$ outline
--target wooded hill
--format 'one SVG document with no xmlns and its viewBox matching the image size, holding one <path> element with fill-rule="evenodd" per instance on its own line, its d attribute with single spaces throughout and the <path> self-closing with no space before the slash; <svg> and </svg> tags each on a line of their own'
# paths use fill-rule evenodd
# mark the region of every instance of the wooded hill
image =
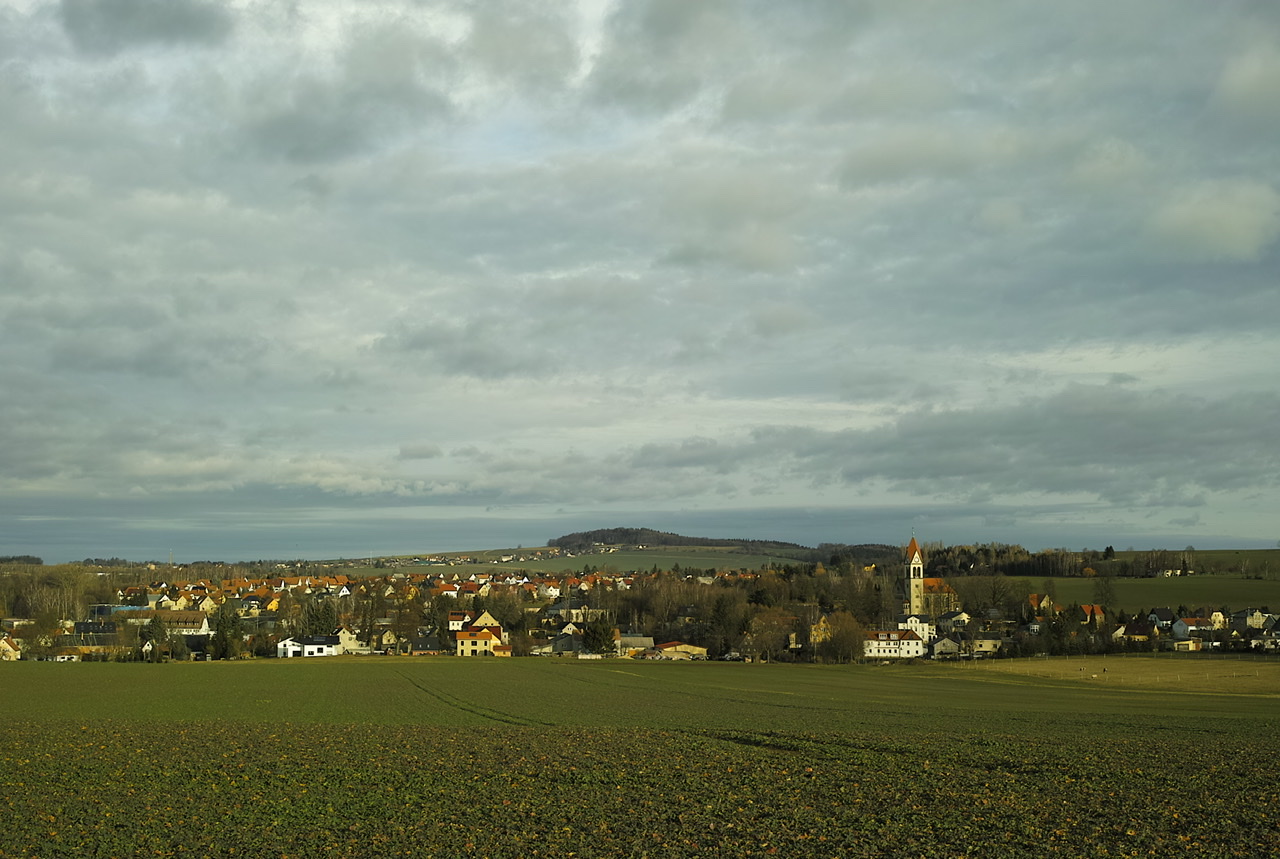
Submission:
<svg viewBox="0 0 1280 859">
<path fill-rule="evenodd" d="M 618 527 L 572 533 L 549 540 L 547 545 L 568 552 L 580 553 L 588 551 L 597 546 L 696 547 L 740 550 L 746 553 L 768 555 L 812 562 L 830 562 L 837 559 L 857 559 L 869 563 L 889 560 L 896 564 L 901 554 L 901 547 L 877 544 L 852 545 L 825 543 L 812 547 L 787 542 L 736 538 L 710 538 L 686 536 L 647 528 L 626 528 Z"/>
<path fill-rule="evenodd" d="M 812 548 L 793 543 L 733 538 L 729 539 L 692 537 L 646 528 L 632 528 L 616 527 L 573 533 L 549 540 L 547 545 L 564 551 L 579 552 L 586 551 L 597 545 L 616 546 L 676 546 L 724 548 L 729 547 L 740 548 L 758 554 L 777 554 L 788 555 L 813 552 Z"/>
</svg>

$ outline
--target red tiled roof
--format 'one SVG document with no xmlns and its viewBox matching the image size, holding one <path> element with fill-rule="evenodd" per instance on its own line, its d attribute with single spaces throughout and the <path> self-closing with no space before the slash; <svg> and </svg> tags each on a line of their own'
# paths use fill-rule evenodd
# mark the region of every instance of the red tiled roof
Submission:
<svg viewBox="0 0 1280 859">
<path fill-rule="evenodd" d="M 457 640 L 483 640 L 488 639 L 500 642 L 500 638 L 487 628 L 484 629 L 458 632 Z"/>
</svg>

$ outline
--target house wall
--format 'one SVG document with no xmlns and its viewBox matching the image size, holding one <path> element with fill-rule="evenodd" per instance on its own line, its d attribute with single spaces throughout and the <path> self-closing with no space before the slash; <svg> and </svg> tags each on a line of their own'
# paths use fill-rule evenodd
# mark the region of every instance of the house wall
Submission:
<svg viewBox="0 0 1280 859">
<path fill-rule="evenodd" d="M 909 631 L 875 631 L 867 633 L 867 638 L 864 644 L 864 658 L 915 658 L 924 656 L 924 642 L 917 636 Z"/>
<path fill-rule="evenodd" d="M 491 654 L 493 646 L 499 643 L 491 633 L 486 635 L 470 636 L 464 633 L 456 640 L 456 652 L 458 656 L 481 656 Z"/>
</svg>

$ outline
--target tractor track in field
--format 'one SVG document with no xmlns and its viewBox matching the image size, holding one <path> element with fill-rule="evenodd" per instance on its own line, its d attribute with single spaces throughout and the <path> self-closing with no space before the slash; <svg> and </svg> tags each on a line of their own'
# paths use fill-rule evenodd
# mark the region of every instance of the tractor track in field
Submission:
<svg viewBox="0 0 1280 859">
<path fill-rule="evenodd" d="M 433 689 L 415 679 L 404 671 L 396 671 L 407 682 L 425 694 L 450 708 L 476 716 L 489 721 L 521 727 L 553 726 L 553 723 L 528 718 L 481 706 L 449 694 L 437 689 Z"/>
</svg>

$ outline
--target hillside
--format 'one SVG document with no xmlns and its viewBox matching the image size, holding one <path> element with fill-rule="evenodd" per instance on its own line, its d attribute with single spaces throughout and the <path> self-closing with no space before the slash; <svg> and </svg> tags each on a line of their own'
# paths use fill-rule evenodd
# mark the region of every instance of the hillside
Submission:
<svg viewBox="0 0 1280 859">
<path fill-rule="evenodd" d="M 647 528 L 615 527 L 568 534 L 548 541 L 548 546 L 556 547 L 565 551 L 578 552 L 585 551 L 597 545 L 618 546 L 654 546 L 715 547 L 719 548 L 734 547 L 761 554 L 813 553 L 813 548 L 786 542 L 733 538 L 709 538 L 686 536 Z"/>
</svg>

